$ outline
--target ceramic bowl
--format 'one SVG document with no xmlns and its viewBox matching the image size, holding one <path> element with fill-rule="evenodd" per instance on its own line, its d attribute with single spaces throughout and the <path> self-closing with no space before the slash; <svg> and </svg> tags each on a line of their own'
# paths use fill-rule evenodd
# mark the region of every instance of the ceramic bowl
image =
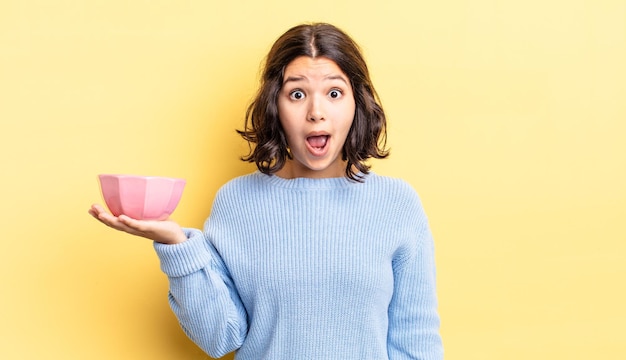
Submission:
<svg viewBox="0 0 626 360">
<path fill-rule="evenodd" d="M 110 174 L 99 174 L 99 178 L 101 191 L 106 205 L 113 215 L 118 216 L 123 214 L 132 218 L 142 220 L 163 220 L 169 217 L 179 203 L 186 181 L 182 179 L 153 176 L 145 176 Z"/>
</svg>

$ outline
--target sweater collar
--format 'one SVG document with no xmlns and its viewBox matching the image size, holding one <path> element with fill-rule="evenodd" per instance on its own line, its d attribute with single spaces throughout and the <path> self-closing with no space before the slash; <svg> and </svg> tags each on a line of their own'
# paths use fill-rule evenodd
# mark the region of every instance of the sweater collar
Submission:
<svg viewBox="0 0 626 360">
<path fill-rule="evenodd" d="M 345 177 L 323 178 L 301 178 L 287 179 L 274 175 L 267 175 L 257 171 L 255 175 L 258 177 L 263 177 L 263 180 L 273 186 L 292 189 L 326 189 L 346 187 L 358 185 L 362 183 L 351 180 Z M 368 177 L 372 175 L 371 171 L 369 174 L 363 176 L 363 180 L 366 181 Z"/>
</svg>

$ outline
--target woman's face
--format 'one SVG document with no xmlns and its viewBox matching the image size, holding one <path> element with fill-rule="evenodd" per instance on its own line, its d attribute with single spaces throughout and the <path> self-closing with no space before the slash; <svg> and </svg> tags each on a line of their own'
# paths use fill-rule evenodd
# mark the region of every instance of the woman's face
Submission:
<svg viewBox="0 0 626 360">
<path fill-rule="evenodd" d="M 276 174 L 285 178 L 307 177 L 314 178 L 344 177 L 347 163 L 342 160 L 342 150 L 354 118 L 355 110 L 355 102 L 352 87 L 347 76 L 334 61 L 324 57 L 313 58 L 302 56 L 295 59 L 285 67 L 283 84 L 278 96 L 278 112 L 281 124 L 286 134 L 287 142 L 293 158 Z"/>
</svg>

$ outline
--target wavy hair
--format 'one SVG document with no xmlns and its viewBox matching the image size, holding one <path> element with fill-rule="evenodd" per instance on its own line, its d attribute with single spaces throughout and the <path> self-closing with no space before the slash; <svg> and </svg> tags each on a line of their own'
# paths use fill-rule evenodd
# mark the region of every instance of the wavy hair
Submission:
<svg viewBox="0 0 626 360">
<path fill-rule="evenodd" d="M 362 174 L 369 174 L 370 166 L 365 162 L 371 158 L 382 159 L 390 155 L 386 145 L 387 136 L 386 129 L 386 117 L 372 83 L 366 63 L 362 55 L 360 47 L 345 32 L 330 24 L 322 23 L 296 25 L 277 39 L 267 55 L 261 78 L 261 83 L 256 96 L 246 110 L 244 129 L 236 131 L 249 143 L 250 152 L 241 158 L 243 161 L 254 162 L 261 173 L 272 174 L 280 170 L 291 157 L 285 134 L 279 119 L 278 108 L 278 96 L 282 86 L 285 67 L 297 57 L 304 56 L 313 58 L 325 57 L 335 62 L 348 77 L 352 86 L 356 108 L 354 118 L 342 151 L 342 159 L 347 162 L 345 176 L 351 180 L 362 181 Z"/>
</svg>

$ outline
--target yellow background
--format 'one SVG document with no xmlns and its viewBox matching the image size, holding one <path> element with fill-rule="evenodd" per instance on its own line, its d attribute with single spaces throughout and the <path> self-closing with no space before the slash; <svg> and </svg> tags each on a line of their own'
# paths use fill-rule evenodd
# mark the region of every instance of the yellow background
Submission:
<svg viewBox="0 0 626 360">
<path fill-rule="evenodd" d="M 407 179 L 421 194 L 436 238 L 440 307 L 446 359 L 626 359 L 626 7 L 622 0 L 436 1 L 251 1 L 1 0 L 0 5 L 0 70 L 1 242 L 0 359 L 209 359 L 183 335 L 167 305 L 167 282 L 149 242 L 112 231 L 87 216 L 89 204 L 101 201 L 96 175 L 109 172 L 184 177 L 189 181 L 174 219 L 186 226 L 201 228 L 216 190 L 230 178 L 254 170 L 237 159 L 247 148 L 233 131 L 242 125 L 244 110 L 255 90 L 261 60 L 277 36 L 291 26 L 304 21 L 329 21 L 345 29 L 361 44 L 389 118 L 390 159 L 373 163 L 375 172 Z"/>
</svg>

